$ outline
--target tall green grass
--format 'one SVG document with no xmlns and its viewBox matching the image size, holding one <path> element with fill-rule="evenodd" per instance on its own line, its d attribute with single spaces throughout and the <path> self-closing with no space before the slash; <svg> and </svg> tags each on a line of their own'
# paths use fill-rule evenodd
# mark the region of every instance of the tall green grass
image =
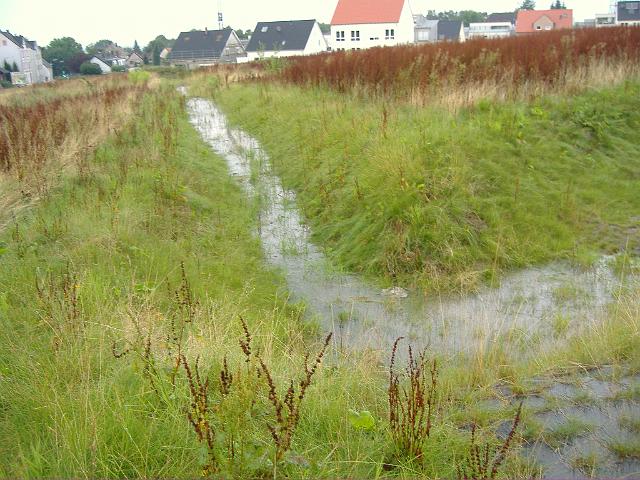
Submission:
<svg viewBox="0 0 640 480">
<path fill-rule="evenodd" d="M 271 83 L 237 85 L 214 94 L 232 120 L 257 136 L 271 156 L 273 165 L 287 187 L 294 189 L 317 241 L 345 268 L 372 276 L 384 282 L 416 285 L 427 289 L 471 289 L 507 270 L 563 258 L 586 262 L 603 252 L 612 253 L 639 247 L 636 231 L 640 207 L 640 144 L 637 139 L 640 84 L 630 82 L 622 86 L 569 97 L 548 97 L 531 104 L 492 104 L 485 101 L 456 115 L 436 107 L 417 108 L 400 102 L 368 101 L 320 89 L 283 88 Z"/>
</svg>

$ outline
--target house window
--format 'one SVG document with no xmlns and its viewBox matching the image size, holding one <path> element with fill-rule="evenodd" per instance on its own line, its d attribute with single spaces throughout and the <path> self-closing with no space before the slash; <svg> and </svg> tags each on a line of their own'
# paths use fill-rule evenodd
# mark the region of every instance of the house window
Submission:
<svg viewBox="0 0 640 480">
<path fill-rule="evenodd" d="M 7 45 L 7 41 L 6 40 L 2 40 L 2 45 L 5 46 Z"/>
<path fill-rule="evenodd" d="M 360 31 L 351 31 L 351 41 L 360 41 Z"/>
<path fill-rule="evenodd" d="M 385 32 L 385 40 L 391 40 L 395 39 L 395 29 L 386 29 Z"/>
<path fill-rule="evenodd" d="M 539 24 L 537 27 L 536 25 L 536 30 L 541 30 L 542 28 Z"/>
<path fill-rule="evenodd" d="M 344 42 L 345 40 L 345 32 L 343 31 L 336 31 L 336 41 L 339 42 Z"/>
</svg>

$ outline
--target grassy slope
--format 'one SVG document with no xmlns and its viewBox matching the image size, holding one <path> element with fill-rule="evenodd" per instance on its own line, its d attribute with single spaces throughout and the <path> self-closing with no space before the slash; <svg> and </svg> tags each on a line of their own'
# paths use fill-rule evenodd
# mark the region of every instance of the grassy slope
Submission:
<svg viewBox="0 0 640 480">
<path fill-rule="evenodd" d="M 250 380 L 243 376 L 244 360 L 236 342 L 241 334 L 237 316 L 246 317 L 263 358 L 271 365 L 282 394 L 291 378 L 299 377 L 304 355 L 317 349 L 317 336 L 308 335 L 295 310 L 282 305 L 276 294 L 281 279 L 264 269 L 259 243 L 251 233 L 255 225 L 252 206 L 229 176 L 223 161 L 211 153 L 187 123 L 177 99 L 167 90 L 147 97 L 135 124 L 99 147 L 89 169 L 68 176 L 63 184 L 0 236 L 0 441 L 0 476 L 17 477 L 189 477 L 198 476 L 203 454 L 185 416 L 189 396 L 181 374 L 176 390 L 168 382 L 172 359 L 167 357 L 166 338 L 176 311 L 175 292 L 181 281 L 180 262 L 184 262 L 193 296 L 199 300 L 184 343 L 187 357 L 202 356 L 202 370 L 210 369 L 214 393 L 221 358 L 226 354 L 241 388 L 221 410 L 218 428 L 235 434 L 243 449 L 231 470 L 239 479 L 268 472 L 271 441 L 266 427 L 270 411 L 264 387 L 257 395 L 257 407 L 241 408 L 253 402 Z M 489 392 L 487 388 L 470 391 L 469 385 L 486 387 L 495 383 L 507 360 L 499 356 L 493 365 L 484 358 L 475 363 L 444 361 L 441 382 L 442 412 L 435 423 L 422 470 L 408 463 L 387 473 L 382 467 L 392 449 L 386 432 L 386 371 L 377 353 L 331 352 L 310 389 L 293 447 L 297 455 L 282 466 L 292 478 L 402 476 L 451 477 L 467 445 L 468 433 L 457 429 L 475 415 L 468 407 Z M 599 362 L 626 361 L 639 351 L 636 337 L 616 328 L 593 332 L 600 343 L 578 339 L 581 358 L 573 355 L 556 363 L 594 358 Z M 157 375 L 153 375 L 156 391 L 146 378 L 135 329 L 151 335 Z M 346 419 L 350 408 L 371 411 L 378 423 L 375 432 L 357 432 Z M 117 360 L 112 353 L 112 340 L 121 351 L 126 338 L 138 349 Z M 163 139 L 178 134 L 177 149 Z M 620 348 L 614 349 L 621 335 L 629 340 Z M 637 311 L 625 324 L 637 325 Z M 77 311 L 73 306 L 73 291 L 78 295 Z"/>
<path fill-rule="evenodd" d="M 232 119 L 257 136 L 272 156 L 273 164 L 287 186 L 295 189 L 319 244 L 325 245 L 346 268 L 389 279 L 395 278 L 426 287 L 466 289 L 504 269 L 520 267 L 562 257 L 588 261 L 598 251 L 616 251 L 624 247 L 640 214 L 640 143 L 636 140 L 640 119 L 640 84 L 630 83 L 622 87 L 579 95 L 568 99 L 547 98 L 534 105 L 485 105 L 454 115 L 441 110 L 363 101 L 330 92 L 269 85 L 232 87 L 215 95 Z"/>
<path fill-rule="evenodd" d="M 280 280 L 262 268 L 260 243 L 252 236 L 252 209 L 227 173 L 223 161 L 213 155 L 187 124 L 176 100 L 170 106 L 178 119 L 181 138 L 174 155 L 165 154 L 154 120 L 166 121 L 168 114 L 150 96 L 137 125 L 98 149 L 89 178 L 72 178 L 2 236 L 0 293 L 0 475 L 16 476 L 101 477 L 194 475 L 198 469 L 197 451 L 182 409 L 153 406 L 144 395 L 148 388 L 140 377 L 139 366 L 130 366 L 127 360 L 116 361 L 111 354 L 111 339 L 121 340 L 131 328 L 131 317 L 145 326 L 163 322 L 172 294 L 166 283 L 178 288 L 181 260 L 184 264 L 194 291 L 207 307 L 207 315 L 232 323 L 243 313 L 253 325 L 261 315 L 273 311 L 275 290 Z M 60 290 L 68 271 L 77 287 L 80 318 L 70 319 L 68 296 Z M 54 300 L 39 298 L 35 286 L 37 276 L 43 286 L 51 283 Z"/>
</svg>

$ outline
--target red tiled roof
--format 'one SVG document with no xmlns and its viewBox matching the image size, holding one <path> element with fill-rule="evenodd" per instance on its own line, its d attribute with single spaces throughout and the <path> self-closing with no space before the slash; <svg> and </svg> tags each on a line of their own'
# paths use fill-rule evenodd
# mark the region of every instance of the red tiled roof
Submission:
<svg viewBox="0 0 640 480">
<path fill-rule="evenodd" d="M 398 23 L 400 19 L 405 0 L 339 0 L 331 24 L 334 25 L 357 24 L 390 23 Z"/>
<path fill-rule="evenodd" d="M 516 33 L 532 33 L 537 31 L 534 27 L 534 23 L 546 15 L 555 25 L 553 30 L 562 29 L 569 29 L 573 27 L 573 10 L 569 9 L 555 9 L 553 10 L 522 10 L 518 11 L 516 23 Z"/>
</svg>

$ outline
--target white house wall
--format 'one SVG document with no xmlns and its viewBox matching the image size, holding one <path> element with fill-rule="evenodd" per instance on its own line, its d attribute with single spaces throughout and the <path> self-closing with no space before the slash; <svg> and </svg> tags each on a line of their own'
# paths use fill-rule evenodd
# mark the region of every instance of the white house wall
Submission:
<svg viewBox="0 0 640 480">
<path fill-rule="evenodd" d="M 311 55 L 319 53 L 326 52 L 328 47 L 327 43 L 318 23 L 316 22 L 313 27 L 303 54 L 306 55 Z"/>
<path fill-rule="evenodd" d="M 270 51 L 264 51 L 258 52 L 247 52 L 247 61 L 253 61 L 266 58 L 273 58 L 275 57 L 280 58 L 296 56 L 301 56 L 306 54 L 304 50 L 300 50 Z M 243 61 L 238 63 L 244 63 Z"/>
<path fill-rule="evenodd" d="M 413 16 L 408 1 L 405 1 L 400 18 L 398 23 L 353 24 L 345 25 L 331 25 L 331 45 L 332 50 L 343 50 L 364 49 L 382 46 L 392 46 L 404 44 L 413 43 L 415 38 L 414 23 Z M 389 39 L 385 38 L 385 32 L 392 29 L 396 31 L 393 39 Z M 353 41 L 351 33 L 352 31 L 360 33 L 360 41 Z M 337 41 L 336 32 L 344 32 L 344 41 Z"/>
<path fill-rule="evenodd" d="M 0 65 L 3 65 L 5 60 L 6 60 L 8 64 L 12 66 L 14 62 L 15 62 L 21 72 L 22 70 L 22 61 L 21 50 L 23 50 L 6 37 L 0 33 Z"/>
<path fill-rule="evenodd" d="M 94 57 L 93 58 L 89 60 L 89 62 L 98 66 L 101 70 L 103 74 L 110 73 L 111 71 L 111 67 L 110 67 L 105 63 L 98 59 Z"/>
</svg>

